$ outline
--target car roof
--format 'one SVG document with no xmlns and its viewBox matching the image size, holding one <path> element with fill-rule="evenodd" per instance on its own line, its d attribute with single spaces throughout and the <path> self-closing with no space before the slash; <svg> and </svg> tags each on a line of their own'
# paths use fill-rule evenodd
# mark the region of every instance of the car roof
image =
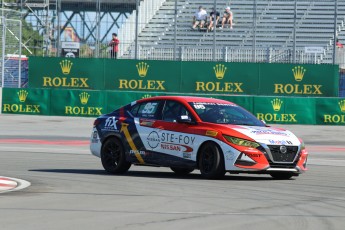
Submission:
<svg viewBox="0 0 345 230">
<path fill-rule="evenodd" d="M 200 97 L 192 96 L 154 96 L 156 97 L 152 97 L 138 100 L 137 102 L 140 102 L 150 100 L 174 100 L 182 102 L 199 102 L 214 103 L 233 104 L 235 104 L 234 103 L 224 100 L 213 98 Z"/>
</svg>

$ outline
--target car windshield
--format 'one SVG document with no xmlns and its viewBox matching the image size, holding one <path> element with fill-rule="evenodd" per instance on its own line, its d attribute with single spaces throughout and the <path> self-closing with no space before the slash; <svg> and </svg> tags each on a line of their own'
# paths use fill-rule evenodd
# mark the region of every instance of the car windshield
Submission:
<svg viewBox="0 0 345 230">
<path fill-rule="evenodd" d="M 248 125 L 249 126 L 265 126 L 265 124 L 259 120 L 253 115 L 241 107 L 237 105 L 233 104 L 221 103 L 199 102 L 190 102 L 191 107 L 194 109 L 202 121 L 220 124 Z"/>
</svg>

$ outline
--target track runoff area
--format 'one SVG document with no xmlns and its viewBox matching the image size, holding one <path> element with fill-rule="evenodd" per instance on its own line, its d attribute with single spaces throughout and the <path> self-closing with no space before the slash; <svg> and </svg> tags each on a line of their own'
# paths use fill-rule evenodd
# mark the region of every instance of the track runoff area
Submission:
<svg viewBox="0 0 345 230">
<path fill-rule="evenodd" d="M 182 228 L 195 229 L 242 229 L 255 226 L 256 229 L 342 229 L 345 222 L 345 182 L 343 176 L 345 172 L 345 145 L 343 141 L 345 126 L 274 125 L 286 128 L 303 138 L 310 153 L 307 172 L 291 180 L 275 180 L 267 175 L 226 174 L 223 180 L 203 180 L 197 170 L 185 177 L 179 177 L 167 168 L 159 168 L 132 166 L 127 174 L 113 176 L 105 173 L 99 159 L 90 154 L 88 143 L 94 118 L 33 116 L 0 114 L 0 170 L 2 189 L 0 196 L 1 229 L 71 229 L 77 226 L 81 229 L 170 229 Z M 27 188 L 16 190 L 19 185 L 23 185 L 26 180 Z"/>
</svg>

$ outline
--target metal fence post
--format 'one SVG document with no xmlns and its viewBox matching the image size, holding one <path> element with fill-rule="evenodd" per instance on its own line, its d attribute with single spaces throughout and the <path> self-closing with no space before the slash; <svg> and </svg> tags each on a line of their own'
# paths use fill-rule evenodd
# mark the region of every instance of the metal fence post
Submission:
<svg viewBox="0 0 345 230">
<path fill-rule="evenodd" d="M 136 0 L 136 11 L 135 26 L 135 59 L 138 59 L 138 31 L 139 27 L 138 29 L 139 20 L 138 15 L 139 17 L 139 0 Z"/>
<path fill-rule="evenodd" d="M 216 10 L 217 12 L 216 8 L 217 0 L 214 0 L 214 6 L 213 4 L 214 10 L 214 15 L 213 13 L 214 19 L 213 24 L 214 28 L 213 33 L 213 44 L 212 59 L 214 61 L 216 61 Z"/>
<path fill-rule="evenodd" d="M 1 68 L 2 72 L 2 87 L 4 87 L 4 78 L 5 70 L 4 72 L 5 68 L 5 46 L 6 30 L 6 19 L 5 17 L 1 17 L 2 23 L 2 61 L 1 65 L 2 69 Z"/>
<path fill-rule="evenodd" d="M 293 37 L 294 35 L 293 42 L 293 63 L 296 63 L 296 33 L 297 27 L 296 29 L 297 23 L 297 0 L 295 0 L 294 11 L 294 22 Z"/>
<path fill-rule="evenodd" d="M 333 64 L 337 63 L 336 62 L 336 48 L 337 32 L 337 20 L 338 14 L 337 10 L 338 4 L 337 5 L 338 1 L 336 0 L 334 0 L 334 12 L 335 10 L 334 15 L 334 34 L 333 51 Z"/>
<path fill-rule="evenodd" d="M 177 47 L 177 0 L 175 0 L 175 8 L 174 23 L 174 49 L 173 58 L 176 62 L 176 60 L 177 54 L 176 56 L 177 49 L 176 51 Z"/>
<path fill-rule="evenodd" d="M 21 55 L 22 57 L 22 22 L 23 21 L 19 20 L 20 29 L 19 30 L 19 63 L 18 70 L 19 68 L 18 75 L 18 88 L 21 88 L 21 66 L 22 66 L 21 64 L 22 60 Z"/>
<path fill-rule="evenodd" d="M 252 47 L 253 45 L 252 50 L 252 61 L 255 62 L 256 62 L 256 28 L 257 24 L 256 26 L 257 12 L 257 0 L 254 0 L 253 17 L 253 42 Z"/>
</svg>

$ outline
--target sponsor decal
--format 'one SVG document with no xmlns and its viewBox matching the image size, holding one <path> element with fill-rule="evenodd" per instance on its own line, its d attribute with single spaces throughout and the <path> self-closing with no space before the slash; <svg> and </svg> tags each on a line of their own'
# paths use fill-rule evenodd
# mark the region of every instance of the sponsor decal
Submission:
<svg viewBox="0 0 345 230">
<path fill-rule="evenodd" d="M 88 82 L 89 78 L 75 77 L 71 77 L 69 76 L 73 65 L 73 62 L 67 59 L 64 59 L 59 63 L 61 68 L 62 76 L 43 76 L 43 87 L 56 87 L 77 88 L 89 88 Z"/>
<path fill-rule="evenodd" d="M 81 106 L 65 106 L 65 114 L 68 115 L 81 115 L 98 116 L 102 115 L 102 107 L 98 107 L 86 106 L 88 103 L 91 96 L 89 93 L 85 92 L 81 92 L 79 95 L 79 99 Z"/>
<path fill-rule="evenodd" d="M 310 95 L 321 95 L 323 94 L 321 90 L 322 85 L 302 84 L 281 84 L 277 83 L 279 84 L 274 84 L 274 93 L 277 94 L 291 94 Z M 304 67 L 300 66 L 297 66 L 292 69 L 292 74 L 296 82 L 301 82 L 304 78 L 307 71 Z"/>
<path fill-rule="evenodd" d="M 152 127 L 155 121 L 151 120 L 140 120 L 140 126 L 143 126 Z"/>
<path fill-rule="evenodd" d="M 272 113 L 257 113 L 256 116 L 259 120 L 263 120 L 266 122 L 283 122 L 281 123 L 287 122 L 292 123 L 296 123 L 298 122 L 296 116 L 296 114 L 278 113 L 281 109 L 283 104 L 284 103 L 282 99 L 276 98 L 271 101 L 271 103 L 273 111 Z"/>
<path fill-rule="evenodd" d="M 213 68 L 215 76 L 217 80 L 222 80 L 222 82 L 218 81 L 214 82 L 213 81 L 207 82 L 197 81 L 196 83 L 196 87 L 195 91 L 200 92 L 231 92 L 242 93 L 244 92 L 242 88 L 243 84 L 242 82 L 229 82 L 225 81 L 225 83 L 223 80 L 225 76 L 227 69 L 224 64 L 216 64 Z"/>
<path fill-rule="evenodd" d="M 118 127 L 117 129 L 117 124 L 118 120 L 116 120 L 116 117 L 110 117 L 106 119 L 104 126 L 102 129 L 102 130 L 107 131 L 112 131 L 119 132 Z"/>
<path fill-rule="evenodd" d="M 245 155 L 249 156 L 247 157 L 256 158 L 260 158 L 261 156 L 261 154 L 253 153 L 245 153 Z"/>
<path fill-rule="evenodd" d="M 147 142 L 149 146 L 153 149 L 156 149 L 154 148 L 158 147 L 159 143 L 160 143 L 160 139 L 158 133 L 156 131 L 152 131 L 148 136 L 147 138 Z"/>
<path fill-rule="evenodd" d="M 188 152 L 184 152 L 183 154 L 183 158 L 190 159 L 192 158 L 192 154 Z"/>
<path fill-rule="evenodd" d="M 260 129 L 254 128 L 249 132 L 256 135 L 274 135 L 289 136 L 287 133 L 280 131 L 278 131 L 270 129 Z"/>
<path fill-rule="evenodd" d="M 270 144 L 275 145 L 291 145 L 293 144 L 292 141 L 282 140 L 268 140 Z"/>
<path fill-rule="evenodd" d="M 146 157 L 150 155 L 150 153 L 145 151 L 139 150 L 130 150 L 130 155 L 132 156 L 136 156 L 138 154 L 142 156 Z"/>
<path fill-rule="evenodd" d="M 38 114 L 41 112 L 40 109 L 40 105 L 35 104 L 35 105 L 30 104 L 26 103 L 26 101 L 29 95 L 29 92 L 26 90 L 19 90 L 17 93 L 18 99 L 18 103 L 8 104 L 3 104 L 3 109 L 1 110 L 5 113 L 25 113 Z"/>
<path fill-rule="evenodd" d="M 206 132 L 206 136 L 216 137 L 218 133 L 218 132 L 210 130 L 207 130 Z"/>
<path fill-rule="evenodd" d="M 339 113 L 337 114 L 325 114 L 323 115 L 323 119 L 324 123 L 339 124 L 345 124 L 345 99 L 338 101 L 338 109 Z"/>
<path fill-rule="evenodd" d="M 157 148 L 158 147 L 162 149 L 163 150 L 175 151 L 180 152 L 192 152 L 194 148 L 190 147 L 190 146 L 194 144 L 195 140 L 194 136 L 187 135 L 168 132 L 164 132 L 159 135 L 156 131 L 152 131 L 148 136 L 147 138 L 147 142 L 149 146 L 153 149 Z"/>
<path fill-rule="evenodd" d="M 146 90 L 165 91 L 165 84 L 164 86 L 165 81 L 161 80 L 145 80 L 141 79 L 139 80 L 133 79 L 129 80 L 125 79 L 119 79 L 119 82 L 118 89 L 122 89 L 141 90 Z M 147 63 L 143 62 L 139 62 L 136 66 L 138 73 L 139 77 L 142 78 L 146 78 L 150 66 Z"/>
</svg>

